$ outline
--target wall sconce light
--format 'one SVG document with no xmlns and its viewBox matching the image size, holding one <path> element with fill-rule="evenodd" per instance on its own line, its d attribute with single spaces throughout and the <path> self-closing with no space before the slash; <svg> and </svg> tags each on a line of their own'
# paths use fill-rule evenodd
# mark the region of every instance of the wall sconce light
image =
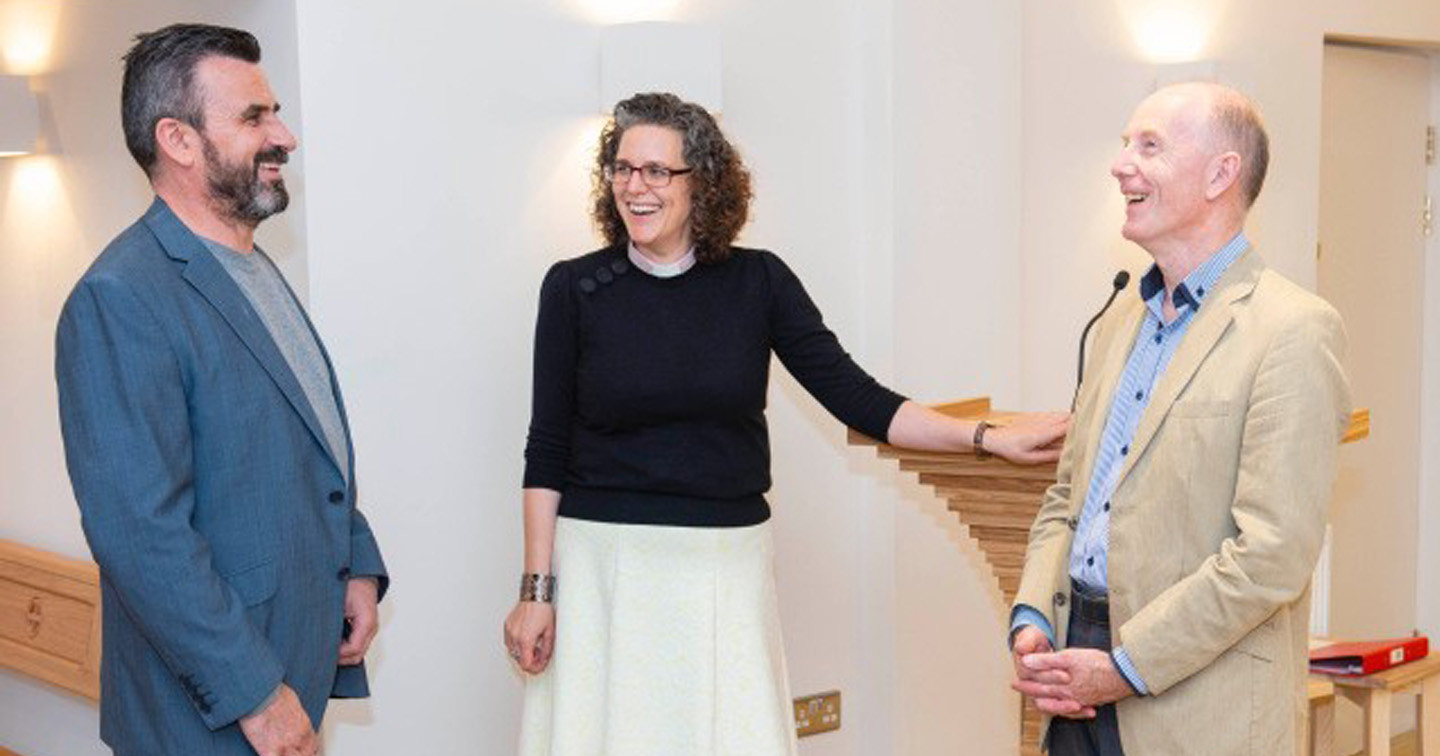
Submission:
<svg viewBox="0 0 1440 756">
<path fill-rule="evenodd" d="M 27 77 L 0 76 L 0 158 L 30 154 L 35 151 L 39 133 L 39 110 L 37 98 L 30 89 Z"/>
<path fill-rule="evenodd" d="M 697 25 L 663 22 L 642 22 L 608 26 L 601 30 L 600 111 L 608 115 L 616 103 L 637 93 L 648 92 L 669 92 L 704 107 L 717 116 L 722 109 L 721 45 L 718 29 Z"/>
<path fill-rule="evenodd" d="M 1156 64 L 1180 63 L 1202 59 L 1207 52 L 1211 39 L 1231 0 L 1152 0 L 1142 3 L 1115 0 L 1117 9 L 1129 29 L 1142 58 Z"/>
</svg>

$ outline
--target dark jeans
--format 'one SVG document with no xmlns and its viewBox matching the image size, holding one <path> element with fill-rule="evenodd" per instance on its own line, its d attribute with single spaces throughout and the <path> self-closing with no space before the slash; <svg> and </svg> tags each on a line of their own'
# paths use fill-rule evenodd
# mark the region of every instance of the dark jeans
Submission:
<svg viewBox="0 0 1440 756">
<path fill-rule="evenodd" d="M 1098 707 L 1096 718 L 1088 720 L 1076 720 L 1057 717 L 1052 720 L 1047 740 L 1049 756 L 1123 756 L 1114 704 Z M 1078 590 L 1073 590 L 1067 645 L 1072 648 L 1090 648 L 1110 651 L 1111 645 L 1108 605 L 1103 599 L 1088 598 Z"/>
</svg>

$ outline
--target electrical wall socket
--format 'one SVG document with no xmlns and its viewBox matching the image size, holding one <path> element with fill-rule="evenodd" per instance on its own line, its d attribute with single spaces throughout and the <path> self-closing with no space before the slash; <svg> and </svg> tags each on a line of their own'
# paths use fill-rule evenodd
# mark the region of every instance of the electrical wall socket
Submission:
<svg viewBox="0 0 1440 756">
<path fill-rule="evenodd" d="M 802 737 L 839 729 L 841 724 L 841 694 L 837 689 L 794 699 L 794 704 L 797 736 Z"/>
</svg>

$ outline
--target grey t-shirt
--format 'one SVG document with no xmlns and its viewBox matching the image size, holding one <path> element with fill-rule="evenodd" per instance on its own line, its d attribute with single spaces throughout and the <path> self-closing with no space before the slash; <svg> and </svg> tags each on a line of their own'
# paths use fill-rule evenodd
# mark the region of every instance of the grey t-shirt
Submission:
<svg viewBox="0 0 1440 756">
<path fill-rule="evenodd" d="M 339 462 L 342 473 L 349 480 L 348 457 L 349 452 L 337 403 L 333 392 L 330 372 L 315 336 L 308 326 L 299 304 L 291 294 L 279 271 L 264 255 L 257 252 L 241 253 L 211 240 L 202 238 L 207 248 L 233 278 L 260 317 L 302 388 L 317 417 L 333 455 Z"/>
</svg>

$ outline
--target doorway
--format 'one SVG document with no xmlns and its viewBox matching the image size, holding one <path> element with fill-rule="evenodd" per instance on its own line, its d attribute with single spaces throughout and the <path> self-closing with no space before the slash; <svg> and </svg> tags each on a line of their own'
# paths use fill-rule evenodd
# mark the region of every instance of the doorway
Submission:
<svg viewBox="0 0 1440 756">
<path fill-rule="evenodd" d="M 1319 293 L 1341 312 L 1349 338 L 1345 367 L 1355 404 L 1371 409 L 1371 437 L 1341 450 L 1331 515 L 1332 535 L 1329 566 L 1329 634 L 1341 638 L 1382 638 L 1408 635 L 1419 626 L 1423 530 L 1427 526 L 1422 506 L 1423 442 L 1436 436 L 1422 432 L 1426 366 L 1427 272 L 1426 208 L 1433 189 L 1432 151 L 1436 66 L 1430 50 L 1333 40 L 1325 44 L 1322 85 L 1321 167 L 1317 280 Z M 1413 727 L 1413 715 L 1398 716 L 1395 725 Z"/>
<path fill-rule="evenodd" d="M 1326 43 L 1322 97 L 1320 224 L 1317 270 L 1318 292 L 1341 312 L 1350 339 L 1345 365 L 1355 402 L 1371 408 L 1371 438 L 1342 451 L 1332 514 L 1333 534 L 1330 630 L 1334 636 L 1383 637 L 1408 634 L 1416 624 L 1416 591 L 1421 380 L 1426 237 L 1421 223 L 1427 195 L 1426 135 L 1430 116 L 1431 59 L 1419 51 L 1370 45 Z"/>
</svg>

